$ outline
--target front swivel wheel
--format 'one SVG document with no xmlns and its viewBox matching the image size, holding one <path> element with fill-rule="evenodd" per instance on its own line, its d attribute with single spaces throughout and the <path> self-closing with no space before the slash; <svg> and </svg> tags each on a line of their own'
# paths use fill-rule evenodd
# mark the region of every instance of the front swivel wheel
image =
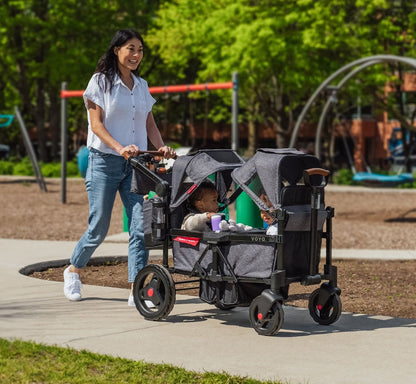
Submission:
<svg viewBox="0 0 416 384">
<path fill-rule="evenodd" d="M 160 265 L 150 264 L 140 270 L 135 279 L 133 287 L 133 291 L 134 301 L 137 309 L 144 318 L 150 320 L 158 320 L 166 318 L 172 310 L 175 303 L 175 299 L 176 295 L 174 282 L 171 275 L 167 269 Z"/>
<path fill-rule="evenodd" d="M 284 313 L 282 305 L 279 299 L 271 300 L 263 294 L 261 294 L 254 299 L 251 303 L 249 309 L 250 323 L 258 334 L 266 336 L 269 336 L 277 334 L 281 327 L 284 321 Z"/>
<path fill-rule="evenodd" d="M 324 288 L 319 288 L 312 292 L 309 298 L 309 302 L 308 306 L 309 312 L 314 321 L 322 325 L 329 325 L 337 321 L 340 316 L 342 311 L 342 307 L 341 300 L 339 294 L 335 293 L 329 294 Z"/>
</svg>

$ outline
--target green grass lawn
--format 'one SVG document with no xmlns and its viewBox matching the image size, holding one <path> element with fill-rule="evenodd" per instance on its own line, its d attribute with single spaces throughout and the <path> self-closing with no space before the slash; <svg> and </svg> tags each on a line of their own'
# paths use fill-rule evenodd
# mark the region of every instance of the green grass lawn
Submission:
<svg viewBox="0 0 416 384">
<path fill-rule="evenodd" d="M 222 373 L 200 373 L 189 371 L 169 365 L 147 363 L 97 354 L 85 351 L 77 351 L 73 349 L 50 346 L 18 340 L 10 341 L 0 338 L 0 383 L 23 383 L 61 384 L 116 383 L 129 383 L 176 384 L 180 383 L 229 384 L 240 384 L 271 383 L 278 384 L 278 382 L 265 382 L 247 378 L 232 376 Z"/>
</svg>

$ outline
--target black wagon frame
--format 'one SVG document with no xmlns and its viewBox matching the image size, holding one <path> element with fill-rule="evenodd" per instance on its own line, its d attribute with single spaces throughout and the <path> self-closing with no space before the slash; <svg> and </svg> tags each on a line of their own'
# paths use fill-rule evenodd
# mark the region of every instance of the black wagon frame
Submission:
<svg viewBox="0 0 416 384">
<path fill-rule="evenodd" d="M 337 269 L 332 262 L 332 222 L 335 208 L 323 206 L 324 190 L 327 184 L 329 172 L 321 168 L 317 158 L 292 149 L 260 149 L 253 158 L 245 162 L 233 150 L 204 150 L 176 159 L 172 174 L 162 174 L 153 165 L 153 156 L 148 154 L 128 160 L 135 170 L 131 191 L 145 195 L 151 190 L 156 192 L 156 196 L 146 201 L 144 209 L 146 247 L 158 247 L 163 250 L 162 265 L 150 264 L 139 272 L 134 283 L 133 292 L 136 308 L 146 320 L 161 320 L 166 318 L 174 307 L 176 292 L 194 288 L 190 283 L 200 282 L 198 297 L 222 310 L 229 310 L 235 307 L 248 306 L 250 323 L 259 335 L 275 335 L 280 329 L 284 321 L 283 302 L 287 299 L 290 284 L 298 282 L 305 286 L 322 284 L 310 294 L 308 306 L 311 317 L 319 324 L 328 325 L 338 320 L 342 309 L 340 297 L 341 292 L 337 285 Z M 186 212 L 186 200 L 202 181 L 214 174 L 221 207 L 227 208 L 244 191 L 260 209 L 268 211 L 277 221 L 277 235 L 267 235 L 263 229 L 244 232 L 199 232 L 180 230 L 180 224 Z M 262 183 L 261 189 L 266 190 L 273 206 L 265 206 L 252 187 L 260 173 L 260 178 L 273 182 Z M 321 240 L 325 240 L 325 261 L 323 272 L 319 272 Z M 173 282 L 172 274 L 181 274 L 197 278 Z M 169 263 L 169 248 L 173 254 L 173 267 Z M 235 191 L 227 198 L 227 192 L 233 185 Z M 265 162 L 270 169 L 269 175 L 262 166 Z"/>
</svg>

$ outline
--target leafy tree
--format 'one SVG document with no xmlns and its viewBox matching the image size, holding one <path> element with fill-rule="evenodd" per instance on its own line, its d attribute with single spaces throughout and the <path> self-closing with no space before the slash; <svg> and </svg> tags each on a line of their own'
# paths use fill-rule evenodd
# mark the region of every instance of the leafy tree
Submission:
<svg viewBox="0 0 416 384">
<path fill-rule="evenodd" d="M 269 123 L 275 128 L 278 146 L 286 145 L 293 127 L 295 117 L 305 101 L 321 82 L 332 73 L 347 63 L 364 56 L 383 53 L 407 55 L 413 53 L 415 13 L 411 1 L 367 0 L 294 0 L 290 1 L 270 0 L 206 0 L 202 1 L 178 0 L 163 5 L 159 11 L 155 29 L 151 33 L 151 42 L 158 50 L 165 63 L 181 75 L 192 66 L 196 67 L 199 81 L 210 79 L 223 81 L 230 78 L 232 71 L 238 70 L 241 82 L 241 106 L 251 127 L 257 122 Z M 254 146 L 254 129 L 252 128 L 251 146 Z M 375 79 L 380 83 L 381 77 Z"/>
<path fill-rule="evenodd" d="M 159 1 L 133 0 L 115 0 L 104 2 L 92 0 L 79 1 L 73 0 L 28 0 L 16 1 L 0 0 L 0 18 L 2 22 L 0 28 L 0 65 L 2 69 L 0 76 L 0 84 L 3 91 L 0 96 L 1 108 L 10 111 L 14 105 L 19 105 L 28 126 L 37 126 L 39 158 L 44 161 L 48 160 L 46 142 L 50 138 L 52 142 L 52 157 L 57 158 L 59 149 L 60 91 L 62 81 L 67 81 L 71 89 L 83 89 L 94 70 L 99 56 L 103 53 L 111 38 L 117 29 L 132 27 L 137 29 L 145 35 L 156 10 L 159 5 Z M 150 52 L 144 70 L 151 73 L 155 63 Z M 78 112 L 84 115 L 82 128 L 85 129 L 85 111 L 78 99 Z M 75 124 L 82 120 L 72 114 L 69 119 Z M 72 126 L 72 132 L 80 128 Z"/>
</svg>

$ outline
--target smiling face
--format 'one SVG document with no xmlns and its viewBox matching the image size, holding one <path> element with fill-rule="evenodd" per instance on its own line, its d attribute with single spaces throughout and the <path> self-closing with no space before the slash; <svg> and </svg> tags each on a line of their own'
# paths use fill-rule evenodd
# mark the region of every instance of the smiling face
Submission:
<svg viewBox="0 0 416 384">
<path fill-rule="evenodd" d="M 122 74 L 126 74 L 137 69 L 143 57 L 143 45 L 141 41 L 137 38 L 133 38 L 125 42 L 122 46 L 114 48 L 114 52 L 118 59 L 118 68 Z"/>
</svg>

